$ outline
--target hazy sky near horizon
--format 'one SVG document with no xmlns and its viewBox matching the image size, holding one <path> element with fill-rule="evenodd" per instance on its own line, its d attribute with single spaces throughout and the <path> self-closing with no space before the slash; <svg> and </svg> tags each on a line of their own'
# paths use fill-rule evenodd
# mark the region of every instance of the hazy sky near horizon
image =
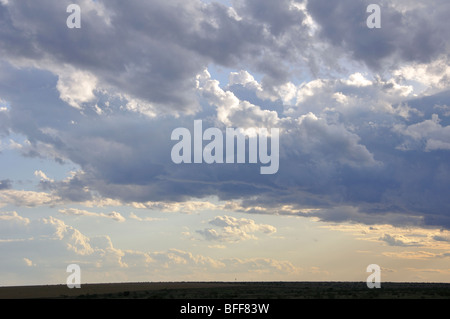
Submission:
<svg viewBox="0 0 450 319">
<path fill-rule="evenodd" d="M 80 264 L 83 282 L 162 281 L 269 281 L 366 281 L 368 264 L 381 265 L 383 281 L 450 281 L 450 25 L 450 3 L 446 0 L 375 1 L 371 0 L 242 0 L 238 1 L 158 0 L 145 1 L 91 0 L 0 0 L 0 255 L 0 285 L 65 284 L 67 264 Z M 272 175 L 260 175 L 260 164 L 173 164 L 171 132 L 181 126 L 193 131 L 194 120 L 203 120 L 203 128 L 279 128 L 279 171 Z M 381 28 L 367 28 L 367 6 L 373 2 L 381 7 Z M 68 28 L 66 7 L 73 2 L 81 7 L 81 28 Z"/>
</svg>

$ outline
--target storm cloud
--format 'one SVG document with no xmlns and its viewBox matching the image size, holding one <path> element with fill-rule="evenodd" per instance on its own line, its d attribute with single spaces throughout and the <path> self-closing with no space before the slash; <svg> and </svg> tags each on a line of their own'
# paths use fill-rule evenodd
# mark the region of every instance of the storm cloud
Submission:
<svg viewBox="0 0 450 319">
<path fill-rule="evenodd" d="M 216 2 L 186 1 L 79 1 L 82 11 L 82 29 L 69 29 L 65 26 L 69 1 L 0 1 L 0 101 L 6 100 L 9 106 L 0 108 L 0 135 L 17 134 L 27 139 L 19 149 L 23 156 L 49 158 L 59 163 L 75 163 L 79 169 L 69 180 L 42 180 L 38 187 L 60 199 L 76 203 L 90 200 L 95 196 L 129 202 L 165 201 L 178 202 L 214 196 L 222 200 L 237 200 L 252 213 L 252 207 L 263 206 L 267 213 L 279 213 L 286 204 L 298 210 L 316 208 L 318 218 L 334 222 L 351 221 L 367 223 L 412 223 L 450 228 L 450 164 L 448 43 L 447 38 L 449 5 L 445 1 L 417 2 L 421 5 L 407 9 L 400 3 L 382 2 L 382 29 L 367 29 L 367 1 L 280 1 L 238 1 L 231 7 Z M 194 119 L 202 119 L 205 127 L 280 128 L 280 170 L 275 176 L 261 176 L 258 166 L 248 164 L 200 165 L 176 165 L 170 160 L 171 132 L 178 127 L 193 128 Z M 232 70 L 228 84 L 217 80 L 210 66 Z M 0 183 L 0 190 L 13 188 L 9 177 Z M 365 66 L 361 72 L 354 71 L 361 63 Z M 441 10 L 431 10 L 439 4 Z M 390 244 L 392 238 L 383 237 Z"/>
</svg>

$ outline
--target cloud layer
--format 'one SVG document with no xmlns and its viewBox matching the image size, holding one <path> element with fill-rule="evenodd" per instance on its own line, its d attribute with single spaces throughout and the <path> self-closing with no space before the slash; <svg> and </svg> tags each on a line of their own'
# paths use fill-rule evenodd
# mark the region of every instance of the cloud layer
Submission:
<svg viewBox="0 0 450 319">
<path fill-rule="evenodd" d="M 14 189 L 14 176 L 2 175 L 0 185 L 1 203 L 26 206 L 84 202 L 102 199 L 117 200 L 124 203 L 174 203 L 211 197 L 236 201 L 245 212 L 286 213 L 285 206 L 299 215 L 311 208 L 320 220 L 372 223 L 411 223 L 424 226 L 450 227 L 449 196 L 450 105 L 447 31 L 449 7 L 445 1 L 416 1 L 414 6 L 382 1 L 382 29 L 373 30 L 365 27 L 367 1 L 283 1 L 279 2 L 246 0 L 229 7 L 216 2 L 186 1 L 80 1 L 83 22 L 81 30 L 65 28 L 67 1 L 48 0 L 38 3 L 30 1 L 3 1 L 0 5 L 0 99 L 7 102 L 0 110 L 0 131 L 3 141 L 26 157 L 51 159 L 59 163 L 74 163 L 79 170 L 62 181 L 40 174 L 39 192 Z M 205 127 L 280 128 L 280 170 L 275 176 L 260 176 L 258 167 L 250 165 L 175 165 L 170 161 L 171 131 L 178 127 L 192 128 L 194 119 L 203 119 Z M 216 79 L 213 68 L 231 69 L 228 83 Z M 223 240 L 229 235 L 223 231 L 203 230 L 203 235 Z M 19 143 L 8 138 L 14 134 L 25 138 Z M 83 211 L 63 210 L 68 213 L 83 214 Z M 106 216 L 120 221 L 120 214 Z"/>
<path fill-rule="evenodd" d="M 171 248 L 165 251 L 153 251 L 125 250 L 114 247 L 112 240 L 109 236 L 100 236 L 88 237 L 75 228 L 68 225 L 61 220 L 54 217 L 30 220 L 21 216 L 15 212 L 1 212 L 0 217 L 0 251 L 3 257 L 0 263 L 3 275 L 9 274 L 13 278 L 18 271 L 23 273 L 21 281 L 36 282 L 36 274 L 41 274 L 40 280 L 45 279 L 49 282 L 64 282 L 66 274 L 65 269 L 67 264 L 76 263 L 81 266 L 83 277 L 83 282 L 95 280 L 117 280 L 117 277 L 107 277 L 122 272 L 121 276 L 139 273 L 141 275 L 132 277 L 144 280 L 159 278 L 163 280 L 174 280 L 174 278 L 190 278 L 194 280 L 205 280 L 205 273 L 213 276 L 234 276 L 238 274 L 252 273 L 258 276 L 264 273 L 275 278 L 279 275 L 293 274 L 301 272 L 300 268 L 287 261 L 265 258 L 222 258 L 218 259 L 196 254 L 183 250 Z M 27 276 L 28 267 L 33 267 L 34 271 Z M 1 284 L 9 284 L 5 276 Z M 45 247 L 45 251 L 39 248 Z"/>
</svg>

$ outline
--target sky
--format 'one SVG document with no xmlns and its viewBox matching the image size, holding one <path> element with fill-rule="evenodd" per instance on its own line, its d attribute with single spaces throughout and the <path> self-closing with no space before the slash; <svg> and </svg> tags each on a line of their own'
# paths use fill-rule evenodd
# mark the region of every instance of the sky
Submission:
<svg viewBox="0 0 450 319">
<path fill-rule="evenodd" d="M 79 264 L 82 283 L 152 281 L 367 281 L 367 265 L 380 265 L 382 281 L 450 282 L 450 37 L 450 3 L 446 0 L 336 0 L 252 0 L 226 1 L 176 0 L 127 1 L 111 0 L 0 0 L 0 286 L 51 284 L 66 284 L 68 264 Z M 174 163 L 171 153 L 178 140 L 172 139 L 172 131 L 182 127 L 193 133 L 195 120 L 202 120 L 203 129 L 216 128 L 225 133 L 227 128 L 279 130 L 279 168 L 275 174 L 260 174 L 261 163 Z M 80 7 L 80 28 L 69 28 L 67 7 L 73 3 Z M 381 28 L 368 28 L 369 4 L 379 4 Z"/>
</svg>

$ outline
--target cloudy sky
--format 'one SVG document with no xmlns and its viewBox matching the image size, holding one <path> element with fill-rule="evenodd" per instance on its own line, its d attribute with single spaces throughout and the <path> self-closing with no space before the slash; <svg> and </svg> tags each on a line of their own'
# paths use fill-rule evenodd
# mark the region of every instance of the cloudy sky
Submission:
<svg viewBox="0 0 450 319">
<path fill-rule="evenodd" d="M 450 281 L 450 39 L 449 0 L 308 0 L 208 0 L 94 0 L 0 0 L 0 261 L 0 285 L 65 284 L 67 264 L 80 264 L 83 282 L 225 280 L 366 281 L 368 264 L 379 264 L 382 270 L 382 281 Z M 272 175 L 260 175 L 260 164 L 173 164 L 171 131 L 182 126 L 192 131 L 194 120 L 202 120 L 204 128 L 279 128 L 279 171 Z M 367 28 L 367 6 L 373 2 L 381 7 L 381 28 Z M 81 7 L 81 28 L 67 28 L 67 8 L 73 2 Z"/>
</svg>

